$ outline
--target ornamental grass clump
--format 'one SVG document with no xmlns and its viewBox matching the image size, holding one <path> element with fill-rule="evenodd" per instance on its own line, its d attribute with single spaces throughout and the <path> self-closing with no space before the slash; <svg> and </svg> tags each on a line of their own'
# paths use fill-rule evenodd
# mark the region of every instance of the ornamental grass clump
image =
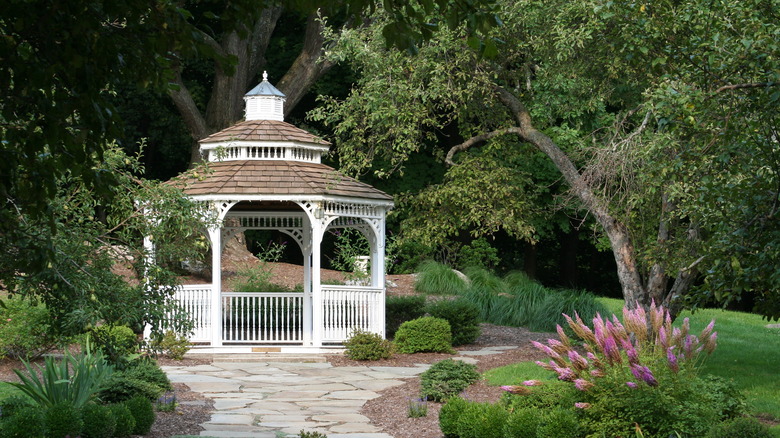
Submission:
<svg viewBox="0 0 780 438">
<path fill-rule="evenodd" d="M 623 322 L 615 316 L 604 318 L 597 314 L 590 328 L 576 313 L 574 318 L 564 315 L 570 329 L 583 345 L 580 349 L 561 327 L 557 326 L 559 339 L 549 339 L 546 344 L 533 341 L 534 345 L 551 359 L 537 364 L 555 373 L 559 381 L 568 382 L 575 399 L 568 399 L 569 409 L 575 412 L 583 432 L 586 436 L 634 436 L 639 429 L 645 437 L 704 436 L 712 426 L 744 411 L 734 407 L 733 386 L 726 382 L 700 378 L 696 369 L 716 347 L 717 339 L 713 321 L 697 335 L 691 333 L 689 319 L 685 319 L 680 327 L 673 326 L 671 316 L 664 307 L 653 304 L 647 312 L 639 306 L 635 309 L 623 308 Z M 510 394 L 505 399 L 505 404 L 516 409 L 532 407 L 534 396 L 525 400 L 524 395 L 538 391 L 545 392 L 546 388 L 529 388 L 543 382 L 529 381 L 522 385 L 501 387 Z"/>
</svg>

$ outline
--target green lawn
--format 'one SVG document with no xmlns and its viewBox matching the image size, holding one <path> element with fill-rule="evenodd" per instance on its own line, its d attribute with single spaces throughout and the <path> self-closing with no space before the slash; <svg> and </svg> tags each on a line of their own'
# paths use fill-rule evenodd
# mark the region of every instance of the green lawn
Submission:
<svg viewBox="0 0 780 438">
<path fill-rule="evenodd" d="M 715 319 L 715 329 L 718 333 L 718 347 L 712 356 L 707 359 L 702 368 L 703 372 L 731 379 L 739 386 L 746 397 L 751 410 L 754 414 L 780 419 L 780 329 L 766 327 L 769 322 L 756 315 L 744 313 L 709 309 L 697 311 L 694 315 L 687 311 L 679 316 L 678 323 L 689 316 L 693 333 L 697 333 L 708 324 L 710 320 Z M 489 371 L 484 375 L 491 385 L 515 384 L 530 379 L 551 379 L 553 375 L 537 366 L 532 362 L 524 362 Z M 620 312 L 623 304 L 622 300 L 600 298 L 600 299 L 612 312 Z M 780 437 L 780 427 L 776 427 L 773 431 Z"/>
</svg>

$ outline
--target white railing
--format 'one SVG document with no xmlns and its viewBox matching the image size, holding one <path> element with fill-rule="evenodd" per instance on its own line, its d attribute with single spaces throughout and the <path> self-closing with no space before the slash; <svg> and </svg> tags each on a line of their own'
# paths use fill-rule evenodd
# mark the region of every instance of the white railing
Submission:
<svg viewBox="0 0 780 438">
<path fill-rule="evenodd" d="M 382 312 L 384 304 L 382 288 L 374 288 L 358 286 L 342 286 L 322 285 L 323 315 L 323 342 L 342 342 L 346 340 L 351 332 L 355 328 L 380 334 L 384 334 L 384 321 L 382 317 Z"/>
<path fill-rule="evenodd" d="M 314 163 L 320 163 L 323 151 L 296 146 L 283 145 L 277 146 L 263 146 L 244 144 L 231 144 L 221 148 L 208 150 L 208 161 L 254 160 L 277 160 L 294 161 Z"/>
<path fill-rule="evenodd" d="M 190 317 L 194 324 L 194 330 L 190 340 L 192 342 L 211 342 L 211 302 L 212 286 L 209 284 L 201 284 L 199 285 L 183 285 L 175 290 L 174 297 L 182 308 Z"/>
<path fill-rule="evenodd" d="M 223 343 L 303 343 L 302 315 L 303 311 L 303 293 L 261 293 L 239 292 L 222 292 L 222 324 Z"/>
</svg>

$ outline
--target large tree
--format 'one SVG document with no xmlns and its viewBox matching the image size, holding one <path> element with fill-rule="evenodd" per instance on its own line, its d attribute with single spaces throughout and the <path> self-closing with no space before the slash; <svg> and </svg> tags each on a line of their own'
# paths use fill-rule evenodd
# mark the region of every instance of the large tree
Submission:
<svg viewBox="0 0 780 438">
<path fill-rule="evenodd" d="M 749 292 L 757 296 L 756 310 L 773 317 L 780 316 L 777 292 L 780 282 L 774 268 L 780 261 L 776 243 L 780 233 L 776 218 L 779 180 L 777 123 L 778 81 L 778 2 L 759 0 L 741 3 L 692 1 L 645 4 L 628 2 L 505 2 L 501 17 L 506 26 L 496 30 L 501 55 L 490 60 L 468 52 L 459 33 L 441 33 L 414 58 L 388 54 L 372 42 L 377 34 L 356 32 L 342 42 L 340 55 L 353 61 L 364 77 L 346 101 L 332 101 L 311 116 L 335 124 L 338 151 L 349 166 L 359 172 L 378 158 L 397 167 L 420 146 L 419 140 L 451 123 L 457 123 L 462 141 L 450 149 L 444 158 L 451 165 L 450 182 L 459 182 L 446 193 L 451 200 L 467 200 L 472 207 L 444 214 L 460 214 L 481 209 L 491 212 L 460 225 L 480 233 L 497 218 L 506 229 L 518 231 L 530 223 L 517 204 L 499 202 L 507 196 L 498 189 L 506 179 L 486 178 L 497 183 L 493 188 L 459 168 L 491 172 L 497 162 L 509 172 L 521 170 L 512 159 L 528 145 L 548 157 L 568 185 L 575 204 L 596 221 L 605 245 L 613 252 L 623 293 L 629 305 L 647 306 L 653 301 L 678 309 L 702 304 L 713 298 L 725 304 Z M 432 209 L 428 229 L 442 228 Z M 692 292 L 693 282 L 704 280 L 703 286 Z M 467 195 L 475 188 L 481 196 Z"/>
</svg>

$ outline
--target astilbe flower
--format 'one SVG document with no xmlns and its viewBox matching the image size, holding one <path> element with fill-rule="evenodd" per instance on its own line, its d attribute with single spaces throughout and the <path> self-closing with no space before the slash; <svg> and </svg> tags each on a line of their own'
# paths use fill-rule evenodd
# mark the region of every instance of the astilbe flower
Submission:
<svg viewBox="0 0 780 438">
<path fill-rule="evenodd" d="M 566 334 L 563 328 L 558 324 L 556 324 L 556 330 L 560 340 L 562 344 L 566 346 L 567 348 L 571 348 L 572 344 L 570 339 Z"/>
<path fill-rule="evenodd" d="M 571 349 L 568 353 L 568 357 L 573 367 L 578 371 L 583 371 L 589 369 L 589 364 L 587 360 L 577 352 Z"/>
<path fill-rule="evenodd" d="M 521 383 L 524 385 L 527 386 L 542 386 L 544 383 L 542 381 L 538 380 L 527 380 Z"/>
<path fill-rule="evenodd" d="M 625 383 L 628 387 L 633 389 L 637 388 L 637 384 L 635 382 L 629 381 Z"/>
<path fill-rule="evenodd" d="M 558 380 L 569 381 L 574 381 L 577 377 L 577 373 L 569 367 L 559 367 L 555 366 L 553 370 L 558 376 Z"/>
<path fill-rule="evenodd" d="M 577 402 L 574 404 L 575 408 L 582 409 L 587 409 L 591 407 L 591 405 L 590 403 L 582 402 Z"/>
<path fill-rule="evenodd" d="M 673 351 L 674 347 L 669 347 L 667 350 L 667 362 L 669 367 L 673 372 L 677 373 L 679 370 L 679 365 L 678 360 Z"/>
<path fill-rule="evenodd" d="M 517 395 L 527 395 L 531 393 L 531 390 L 526 387 L 522 386 L 510 385 L 506 385 L 499 387 L 503 390 L 512 394 Z"/>
<path fill-rule="evenodd" d="M 591 382 L 587 380 L 583 379 L 575 379 L 574 382 L 576 389 L 580 390 L 581 391 L 586 391 L 594 386 L 595 385 Z"/>
</svg>

